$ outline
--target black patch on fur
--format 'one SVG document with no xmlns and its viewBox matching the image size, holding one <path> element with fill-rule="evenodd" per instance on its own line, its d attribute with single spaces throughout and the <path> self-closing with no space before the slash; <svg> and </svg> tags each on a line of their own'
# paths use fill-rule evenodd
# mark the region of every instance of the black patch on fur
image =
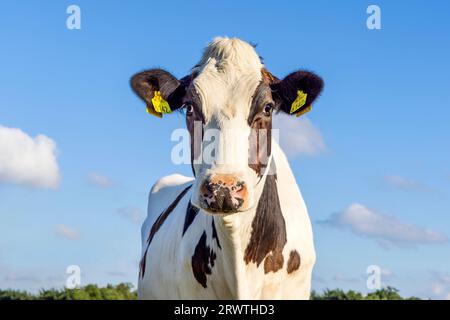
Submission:
<svg viewBox="0 0 450 320">
<path fill-rule="evenodd" d="M 200 209 L 192 205 L 190 201 L 189 201 L 186 212 L 185 220 L 183 230 L 182 236 L 184 236 L 185 233 L 194 220 L 197 215 Z"/>
<path fill-rule="evenodd" d="M 197 244 L 191 261 L 192 266 L 193 274 L 196 280 L 205 288 L 207 288 L 207 275 L 210 275 L 213 267 L 216 256 L 215 252 L 207 245 L 206 240 L 207 240 L 206 231 L 204 231 Z"/>
<path fill-rule="evenodd" d="M 252 228 L 251 237 L 244 254 L 244 260 L 247 264 L 251 262 L 256 263 L 258 267 L 265 258 L 264 269 L 265 273 L 277 271 L 283 267 L 284 260 L 282 252 L 287 240 L 285 221 L 281 209 L 277 188 L 276 175 L 268 175 L 266 178 L 264 188 L 258 203 L 256 213 L 252 223 Z M 275 172 L 275 168 L 271 168 L 272 172 Z"/>
<path fill-rule="evenodd" d="M 289 114 L 290 114 L 291 105 L 297 97 L 297 91 L 301 90 L 307 94 L 306 104 L 294 113 L 298 113 L 310 106 L 320 94 L 324 86 L 323 80 L 318 76 L 311 72 L 302 70 L 291 73 L 282 80 L 271 84 L 272 91 L 272 95 L 281 110 Z"/>
<path fill-rule="evenodd" d="M 141 260 L 140 265 L 140 273 L 142 278 L 145 274 L 146 260 L 146 256 L 150 245 L 152 240 L 156 233 L 160 228 L 163 224 L 169 215 L 175 208 L 183 197 L 192 186 L 193 185 L 188 185 L 176 198 L 158 217 L 153 224 L 147 239 L 147 246 L 144 254 Z"/>
<path fill-rule="evenodd" d="M 148 250 L 148 244 L 147 247 L 141 260 L 139 264 L 139 271 L 140 277 L 144 277 L 146 266 L 146 258 Z"/>
<path fill-rule="evenodd" d="M 218 247 L 221 249 L 222 249 L 220 243 L 217 233 L 217 231 L 215 226 L 214 217 L 212 220 L 212 236 L 214 240 L 215 238 Z"/>
</svg>

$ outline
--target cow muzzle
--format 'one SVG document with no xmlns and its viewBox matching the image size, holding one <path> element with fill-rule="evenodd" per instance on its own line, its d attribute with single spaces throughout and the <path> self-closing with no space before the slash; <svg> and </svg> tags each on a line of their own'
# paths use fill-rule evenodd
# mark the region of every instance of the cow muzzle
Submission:
<svg viewBox="0 0 450 320">
<path fill-rule="evenodd" d="M 233 175 L 227 174 L 214 174 L 204 179 L 200 187 L 199 198 L 199 202 L 201 207 L 206 210 L 215 213 L 233 213 L 241 211 L 243 206 L 248 200 L 248 192 L 246 183 L 244 181 Z"/>
</svg>

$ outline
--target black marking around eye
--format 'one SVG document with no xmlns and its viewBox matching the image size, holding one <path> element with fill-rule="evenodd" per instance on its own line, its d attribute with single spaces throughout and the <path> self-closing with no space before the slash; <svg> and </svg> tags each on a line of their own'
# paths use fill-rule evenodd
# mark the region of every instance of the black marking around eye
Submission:
<svg viewBox="0 0 450 320">
<path fill-rule="evenodd" d="M 200 155 L 201 149 L 201 141 L 197 142 L 197 144 L 194 144 L 194 131 L 196 122 L 202 122 L 202 127 L 201 140 L 203 140 L 203 136 L 204 132 L 203 130 L 204 118 L 201 108 L 201 102 L 199 97 L 195 90 L 194 86 L 191 84 L 188 90 L 187 94 L 185 98 L 185 102 L 192 103 L 194 109 L 193 114 L 186 118 L 186 125 L 189 132 L 190 133 L 191 167 L 194 177 L 196 176 L 193 163 L 196 158 Z"/>
<path fill-rule="evenodd" d="M 250 108 L 249 115 L 247 119 L 248 126 L 251 126 L 256 116 L 262 112 L 266 104 L 272 103 L 271 90 L 269 85 L 262 80 L 255 90 Z"/>
</svg>

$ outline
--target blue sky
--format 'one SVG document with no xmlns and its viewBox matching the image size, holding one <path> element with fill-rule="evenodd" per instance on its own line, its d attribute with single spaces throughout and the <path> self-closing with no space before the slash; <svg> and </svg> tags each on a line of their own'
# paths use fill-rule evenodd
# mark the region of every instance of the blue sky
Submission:
<svg viewBox="0 0 450 320">
<path fill-rule="evenodd" d="M 450 84 L 448 78 L 450 71 L 450 3 L 446 1 L 322 1 L 230 1 L 226 4 L 214 1 L 94 1 L 17 1 L 3 4 L 0 13 L 0 68 L 0 149 L 0 286 L 32 290 L 65 284 L 67 265 L 75 264 L 81 266 L 83 283 L 136 282 L 140 245 L 140 224 L 145 214 L 148 189 L 158 177 L 175 172 L 191 175 L 189 165 L 175 166 L 170 162 L 171 131 L 184 125 L 183 115 L 175 114 L 161 120 L 147 115 L 144 106 L 131 92 L 128 82 L 131 75 L 145 68 L 162 67 L 182 78 L 197 61 L 205 45 L 216 36 L 238 37 L 258 44 L 257 49 L 271 72 L 280 77 L 298 68 L 312 69 L 324 78 L 327 87 L 312 111 L 292 131 L 312 138 L 313 152 L 301 151 L 291 157 L 291 164 L 308 207 L 313 225 L 318 256 L 313 285 L 317 290 L 336 287 L 366 291 L 366 267 L 378 264 L 384 271 L 383 284 L 398 287 L 402 294 L 436 298 L 450 297 L 450 253 L 448 239 L 450 232 Z M 31 159 L 48 159 L 49 175 L 34 172 L 34 180 L 2 173 L 1 165 L 18 175 L 25 171 L 1 160 L 18 145 L 35 146 L 40 141 L 47 153 L 37 155 L 26 148 Z M 81 30 L 67 30 L 66 9 L 71 3 L 81 7 Z M 382 30 L 368 30 L 366 8 L 371 4 L 380 5 Z M 33 140 L 39 133 L 48 137 L 56 146 L 44 139 Z"/>
</svg>

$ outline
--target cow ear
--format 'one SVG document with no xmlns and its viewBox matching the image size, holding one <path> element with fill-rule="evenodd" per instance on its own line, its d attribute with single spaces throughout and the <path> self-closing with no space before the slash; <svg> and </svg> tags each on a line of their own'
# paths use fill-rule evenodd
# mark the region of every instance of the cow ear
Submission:
<svg viewBox="0 0 450 320">
<path fill-rule="evenodd" d="M 186 89 L 189 83 L 190 75 L 180 80 L 179 80 L 167 71 L 160 69 L 151 69 L 136 74 L 131 78 L 130 83 L 133 90 L 147 105 L 147 112 L 161 118 L 163 113 L 170 113 L 182 106 L 182 100 L 186 92 Z"/>
<path fill-rule="evenodd" d="M 282 80 L 271 84 L 272 95 L 281 110 L 289 114 L 294 114 L 298 116 L 302 115 L 310 110 L 311 110 L 312 104 L 322 91 L 324 84 L 322 79 L 312 72 L 300 70 L 292 73 L 287 76 Z"/>
</svg>

